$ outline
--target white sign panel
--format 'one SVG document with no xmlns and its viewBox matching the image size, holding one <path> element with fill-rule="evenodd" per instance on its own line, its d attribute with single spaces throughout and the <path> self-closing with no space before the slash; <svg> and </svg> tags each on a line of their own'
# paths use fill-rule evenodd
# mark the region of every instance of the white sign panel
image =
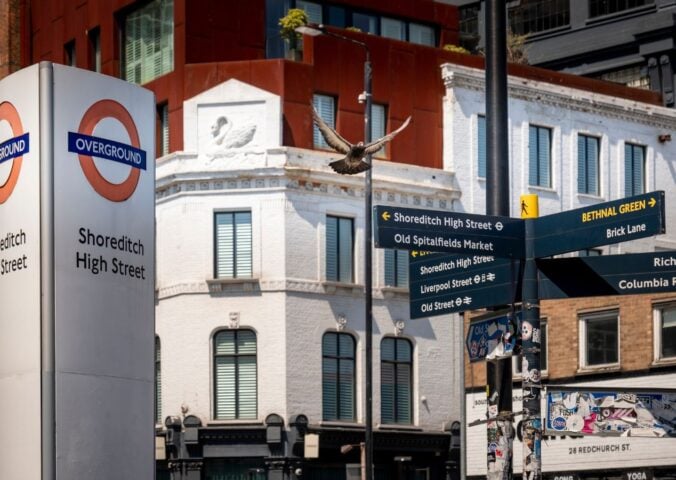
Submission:
<svg viewBox="0 0 676 480">
<path fill-rule="evenodd" d="M 606 470 L 611 469 L 639 469 L 643 467 L 672 466 L 676 467 L 676 438 L 554 436 L 544 435 L 542 443 L 542 469 L 544 473 Z M 467 476 L 486 475 L 486 458 L 487 444 L 485 423 L 467 428 Z M 486 399 L 484 393 L 478 392 L 466 395 L 467 423 L 486 418 Z M 521 417 L 517 416 L 515 422 L 517 433 L 513 446 L 514 472 L 522 472 L 522 446 L 519 421 Z M 514 389 L 513 411 L 521 411 L 522 407 L 521 389 Z M 676 384 L 676 375 L 662 375 L 653 384 Z M 632 386 L 629 380 L 622 380 L 623 386 L 628 387 Z M 543 398 L 542 412 L 546 406 Z M 587 382 L 587 386 L 594 384 Z"/>
<path fill-rule="evenodd" d="M 154 98 L 151 92 L 117 79 L 81 70 L 53 65 L 53 124 L 55 292 L 56 448 L 58 478 L 107 478 L 112 470 L 120 478 L 153 478 L 154 440 L 153 409 L 154 373 Z"/>
<path fill-rule="evenodd" d="M 40 294 L 40 206 L 39 107 L 38 103 L 39 69 L 37 65 L 0 81 L 0 307 L 3 311 L 0 315 L 0 410 L 3 414 L 3 425 L 0 437 L 0 479 L 39 479 L 41 474 L 40 451 L 41 432 L 40 425 L 41 411 Z"/>
</svg>

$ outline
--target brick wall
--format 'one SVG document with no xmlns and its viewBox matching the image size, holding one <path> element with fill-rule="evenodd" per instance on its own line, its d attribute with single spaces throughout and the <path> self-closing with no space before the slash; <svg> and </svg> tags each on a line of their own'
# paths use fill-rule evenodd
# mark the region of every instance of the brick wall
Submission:
<svg viewBox="0 0 676 480">
<path fill-rule="evenodd" d="M 20 15 L 19 0 L 0 0 L 0 78 L 3 78 L 18 70 L 20 66 L 20 49 L 21 45 L 20 38 L 21 33 L 20 26 Z"/>
<path fill-rule="evenodd" d="M 656 368 L 653 364 L 654 352 L 653 305 L 676 299 L 676 294 L 661 294 L 659 295 L 638 295 L 542 301 L 541 306 L 542 318 L 546 318 L 548 327 L 548 381 L 554 383 L 575 380 L 593 379 L 600 374 L 619 374 L 645 372 Z M 620 320 L 620 367 L 606 371 L 580 372 L 579 339 L 579 316 L 585 313 L 598 312 L 618 309 Z M 470 365 L 465 357 L 466 388 L 482 388 L 486 384 L 485 366 L 483 362 Z M 465 316 L 465 335 L 467 334 L 470 318 L 477 314 Z"/>
</svg>

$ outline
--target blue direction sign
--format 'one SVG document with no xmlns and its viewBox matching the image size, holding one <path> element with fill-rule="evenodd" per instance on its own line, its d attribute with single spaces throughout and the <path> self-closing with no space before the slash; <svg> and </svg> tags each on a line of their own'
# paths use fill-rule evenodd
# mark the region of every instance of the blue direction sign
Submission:
<svg viewBox="0 0 676 480">
<path fill-rule="evenodd" d="M 470 322 L 468 333 L 466 339 L 466 345 L 470 363 L 485 360 L 488 355 L 495 351 L 500 344 L 505 345 L 501 356 L 508 356 L 513 351 L 516 335 L 511 335 L 508 341 L 503 342 L 503 338 L 507 332 L 510 332 L 510 318 L 507 314 L 502 316 L 478 320 Z M 517 312 L 516 324 L 518 324 L 520 318 L 521 312 Z"/>
<path fill-rule="evenodd" d="M 537 218 L 534 224 L 534 243 L 535 257 L 540 258 L 573 251 L 581 250 L 597 246 L 622 242 L 664 233 L 665 229 L 664 191 L 654 192 Z"/>
<path fill-rule="evenodd" d="M 535 260 L 540 274 L 538 284 L 540 299 L 550 299 L 613 295 L 676 292 L 676 251 L 617 255 Z"/>
<path fill-rule="evenodd" d="M 405 250 L 426 250 L 430 251 L 490 255 L 504 257 L 522 258 L 524 251 L 524 222 L 519 219 L 442 211 L 376 206 L 374 212 L 376 222 L 375 245 L 382 248 L 393 248 Z"/>
<path fill-rule="evenodd" d="M 519 269 L 521 263 L 517 260 L 484 255 L 452 255 L 413 251 L 410 255 L 409 271 L 410 315 L 412 319 L 445 314 L 497 305 L 505 305 L 520 300 L 521 287 Z"/>
</svg>

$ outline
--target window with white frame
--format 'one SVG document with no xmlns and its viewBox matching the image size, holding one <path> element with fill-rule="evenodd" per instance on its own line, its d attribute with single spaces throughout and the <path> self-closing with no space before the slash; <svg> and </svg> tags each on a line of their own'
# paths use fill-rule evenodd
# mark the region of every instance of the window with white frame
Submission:
<svg viewBox="0 0 676 480">
<path fill-rule="evenodd" d="M 599 139 L 596 137 L 580 134 L 579 133 L 578 138 L 578 193 L 593 195 L 599 195 Z"/>
<path fill-rule="evenodd" d="M 631 196 L 645 193 L 645 147 L 629 143 L 625 143 L 625 196 Z"/>
<path fill-rule="evenodd" d="M 672 302 L 667 304 L 657 305 L 654 308 L 655 353 L 655 359 L 660 360 L 669 359 L 676 360 L 676 302 Z"/>
<path fill-rule="evenodd" d="M 384 249 L 384 282 L 386 286 L 399 287 L 408 288 L 408 280 L 409 252 L 406 250 Z"/>
<path fill-rule="evenodd" d="M 548 369 L 548 352 L 547 339 L 548 325 L 545 319 L 540 319 L 540 370 L 542 375 L 545 375 Z M 522 356 L 521 355 L 513 357 L 513 375 L 519 377 L 521 376 L 522 370 Z"/>
<path fill-rule="evenodd" d="M 619 317 L 617 311 L 607 311 L 580 315 L 580 361 L 581 367 L 595 367 L 615 365 L 619 363 Z"/>
<path fill-rule="evenodd" d="M 383 424 L 411 424 L 413 419 L 412 408 L 413 368 L 413 348 L 411 342 L 407 339 L 395 337 L 385 337 L 381 342 L 381 420 Z"/>
<path fill-rule="evenodd" d="M 544 127 L 533 125 L 529 125 L 529 185 L 549 188 L 552 186 L 551 181 L 551 129 Z"/>
<path fill-rule="evenodd" d="M 253 331 L 245 329 L 227 330 L 217 332 L 214 337 L 213 353 L 214 397 L 214 418 L 218 420 L 257 419 L 257 346 L 256 335 Z"/>
<path fill-rule="evenodd" d="M 434 47 L 435 45 L 435 32 L 432 27 L 415 23 L 409 23 L 409 41 L 415 44 L 424 45 Z"/>
<path fill-rule="evenodd" d="M 353 283 L 354 279 L 353 272 L 354 243 L 353 222 L 351 218 L 338 217 L 330 215 L 326 217 L 326 280 L 347 283 Z"/>
<path fill-rule="evenodd" d="M 482 178 L 486 178 L 487 165 L 486 164 L 487 158 L 486 127 L 486 119 L 485 115 L 478 115 L 477 120 L 477 149 L 478 177 Z"/>
<path fill-rule="evenodd" d="M 302 0 L 296 0 L 296 8 L 304 10 L 308 18 L 308 23 L 319 25 L 324 23 L 323 18 L 322 9 L 322 5 L 318 3 Z"/>
<path fill-rule="evenodd" d="M 406 39 L 405 24 L 403 21 L 385 17 L 381 17 L 381 36 L 392 39 L 404 41 Z"/>
<path fill-rule="evenodd" d="M 322 340 L 322 402 L 323 420 L 354 421 L 356 416 L 355 407 L 355 387 L 356 383 L 355 374 L 355 341 L 351 334 L 337 332 L 326 332 Z"/>
<path fill-rule="evenodd" d="M 331 96 L 319 94 L 315 94 L 313 97 L 313 105 L 316 112 L 326 124 L 335 129 L 335 99 Z M 313 143 L 315 147 L 328 149 L 330 148 L 324 139 L 316 125 L 313 125 Z"/>
<path fill-rule="evenodd" d="M 174 43 L 173 0 L 152 0 L 127 14 L 123 20 L 123 49 L 122 74 L 124 79 L 133 83 L 144 84 L 173 70 L 174 66 Z"/>
<path fill-rule="evenodd" d="M 371 113 L 371 140 L 383 137 L 386 131 L 386 123 L 387 119 L 386 114 L 386 106 L 381 104 L 372 104 Z M 374 154 L 374 156 L 381 157 L 385 157 L 386 153 L 385 146 L 384 146 Z"/>
<path fill-rule="evenodd" d="M 251 211 L 239 211 L 237 212 L 216 212 L 214 216 L 215 250 L 215 278 L 239 278 L 252 276 L 252 232 Z"/>
</svg>

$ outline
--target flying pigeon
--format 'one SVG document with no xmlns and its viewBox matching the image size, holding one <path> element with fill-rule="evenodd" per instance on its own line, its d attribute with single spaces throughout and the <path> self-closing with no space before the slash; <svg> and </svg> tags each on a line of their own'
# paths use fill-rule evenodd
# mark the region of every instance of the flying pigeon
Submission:
<svg viewBox="0 0 676 480">
<path fill-rule="evenodd" d="M 338 152 L 347 155 L 342 159 L 334 161 L 328 165 L 336 172 L 342 174 L 356 174 L 369 169 L 370 165 L 362 159 L 367 155 L 378 152 L 386 143 L 390 141 L 408 125 L 411 119 L 410 115 L 399 128 L 383 137 L 373 141 L 365 145 L 361 141 L 354 145 L 349 142 L 323 121 L 311 104 L 313 118 L 320 132 L 328 145 Z"/>
</svg>

